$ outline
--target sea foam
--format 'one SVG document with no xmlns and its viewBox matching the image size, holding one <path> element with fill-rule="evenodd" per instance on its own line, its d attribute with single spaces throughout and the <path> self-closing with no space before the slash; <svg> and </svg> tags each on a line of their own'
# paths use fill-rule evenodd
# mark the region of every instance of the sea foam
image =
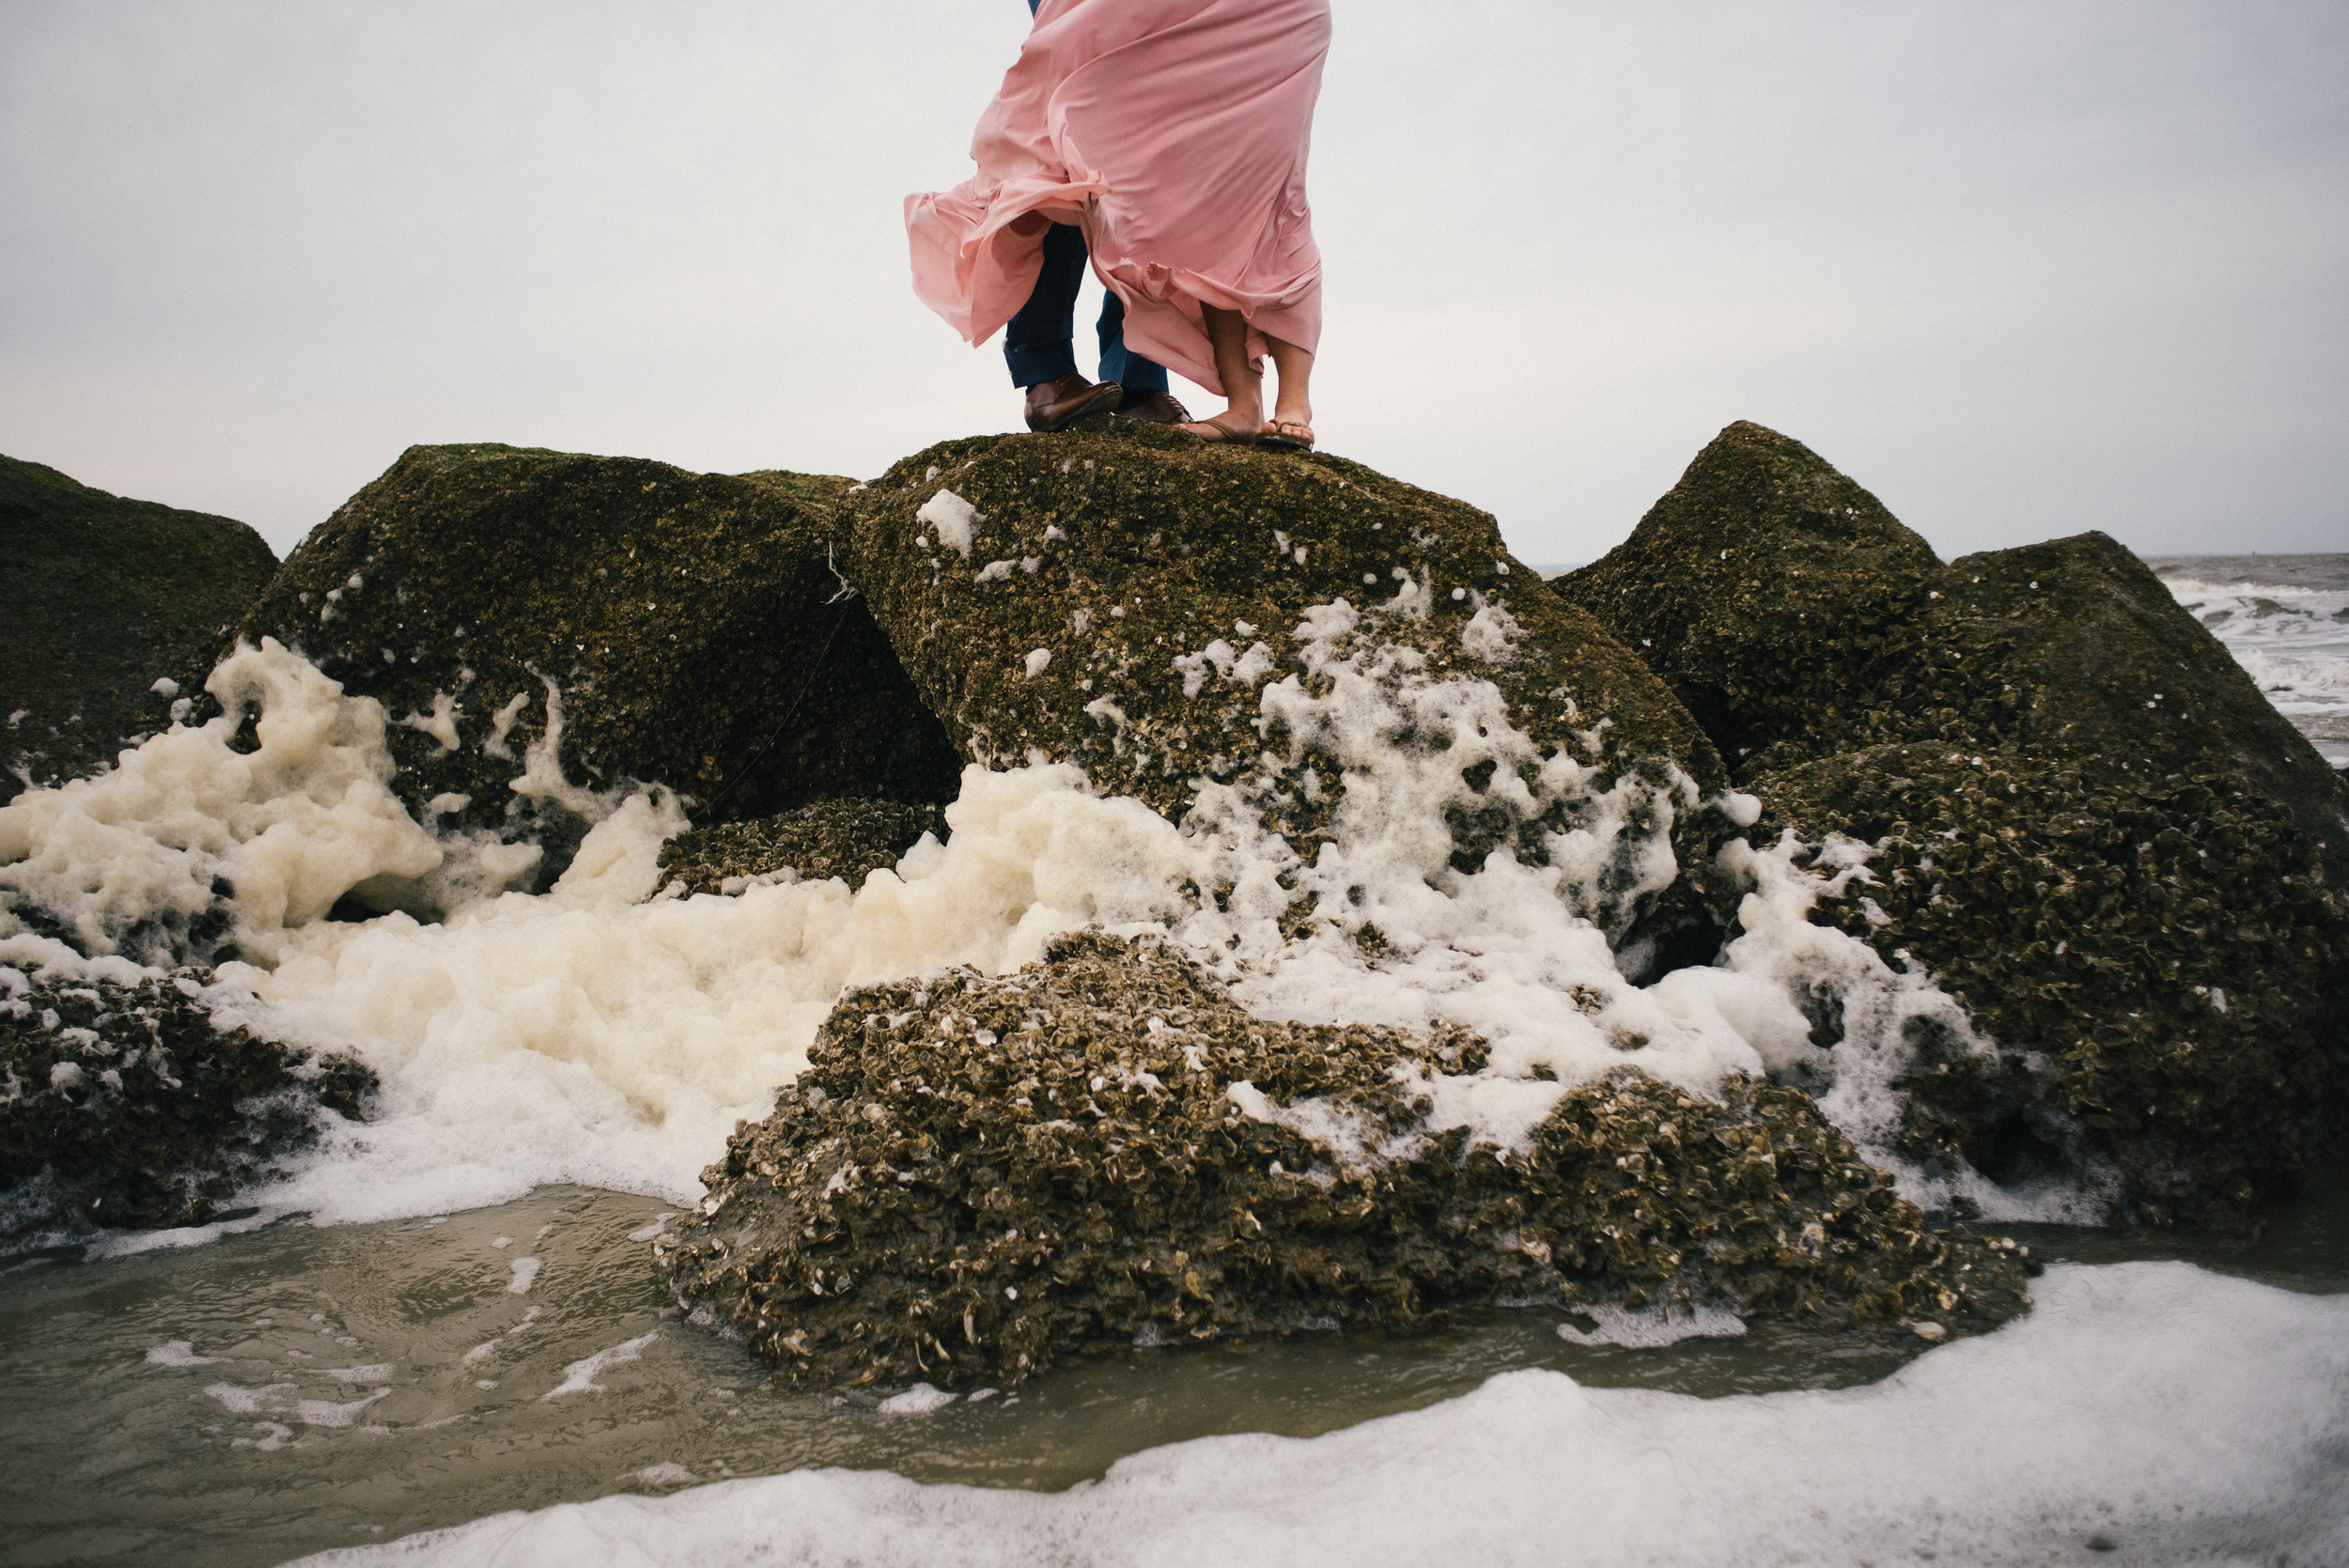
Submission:
<svg viewBox="0 0 2349 1568">
<path fill-rule="evenodd" d="M 538 851 L 416 823 L 392 795 L 382 712 L 272 642 L 232 654 L 208 682 L 229 714 L 149 739 L 102 774 L 0 806 L 0 881 L 67 918 L 92 952 L 132 945 L 163 920 L 194 921 L 226 884 L 238 951 L 203 997 L 217 1021 L 295 1046 L 349 1050 L 382 1081 L 369 1122 L 329 1122 L 319 1144 L 249 1201 L 332 1223 L 450 1212 L 565 1181 L 697 1201 L 700 1174 L 738 1120 L 766 1115 L 844 986 L 965 966 L 998 974 L 1037 958 L 1052 936 L 1089 924 L 1167 934 L 1206 963 L 1259 1016 L 1320 1023 L 1464 1024 L 1492 1042 L 1489 1068 L 1424 1081 L 1437 1126 L 1520 1146 L 1566 1087 L 1629 1066 L 1703 1094 L 1730 1074 L 1806 1070 L 1829 1114 L 1916 1199 L 1962 1188 L 1994 1218 L 2070 1218 L 2087 1209 L 2076 1192 L 2005 1193 L 1966 1172 L 1931 1182 L 1890 1155 L 1906 1021 L 1924 1013 L 1969 1041 L 1963 1012 L 1921 972 L 1894 972 L 1863 943 L 1805 918 L 1823 888 L 1868 877 L 1861 846 L 1729 844 L 1722 866 L 1747 888 L 1741 933 L 1716 963 L 1634 985 L 1601 928 L 1676 874 L 1663 825 L 1700 803 L 1686 776 L 1614 778 L 1526 741 L 1488 680 L 1424 673 L 1408 651 L 1349 634 L 1384 617 L 1423 613 L 1426 584 L 1405 581 L 1388 602 L 1317 606 L 1298 629 L 1304 679 L 1238 655 L 1213 662 L 1218 679 L 1246 683 L 1274 727 L 1338 760 L 1347 787 L 1311 860 L 1267 830 L 1243 787 L 1201 781 L 1180 827 L 1059 763 L 965 770 L 945 845 L 927 837 L 854 892 L 838 880 L 755 885 L 730 898 L 661 890 L 658 854 L 687 821 L 677 799 L 655 787 L 590 793 L 562 779 L 552 739 L 531 747 L 511 787 L 557 799 L 593 823 L 567 871 L 541 895 L 511 890 Z M 1455 870 L 1445 815 L 1479 757 L 1530 820 L 1550 800 L 1571 802 L 1573 828 L 1546 835 L 1539 866 L 1497 849 L 1474 871 Z M 32 970 L 129 962 L 85 959 L 0 913 L 0 959 Z M 1838 998 L 1845 1032 L 1831 1052 L 1813 1047 L 1796 997 Z M 324 918 L 350 888 L 442 917 Z M 240 704 L 259 707 L 257 753 L 234 746 Z M 1485 627 L 1486 659 L 1510 658 L 1510 627 L 1497 615 Z M 1716 808 L 1750 822 L 1751 800 L 1724 796 Z M 549 736 L 560 733 L 560 691 L 549 688 Z M 1291 915 L 1299 899 L 1318 916 L 1300 935 Z"/>
</svg>

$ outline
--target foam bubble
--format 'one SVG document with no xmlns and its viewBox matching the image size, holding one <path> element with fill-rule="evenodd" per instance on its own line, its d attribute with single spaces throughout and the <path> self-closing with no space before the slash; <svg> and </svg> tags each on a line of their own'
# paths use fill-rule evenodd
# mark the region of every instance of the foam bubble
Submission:
<svg viewBox="0 0 2349 1568">
<path fill-rule="evenodd" d="M 946 1406 L 957 1401 L 957 1394 L 941 1390 L 925 1382 L 915 1384 L 904 1391 L 880 1401 L 878 1407 L 880 1413 L 891 1415 L 926 1415 Z"/>
<path fill-rule="evenodd" d="M 1558 1325 L 1556 1333 L 1570 1343 L 1585 1345 L 1611 1344 L 1631 1348 L 1659 1348 L 1697 1338 L 1741 1338 L 1747 1331 L 1746 1323 L 1733 1312 L 1716 1307 L 1627 1309 L 1602 1303 L 1584 1310 L 1596 1326 L 1586 1331 L 1570 1322 Z"/>
<path fill-rule="evenodd" d="M 547 1402 L 571 1393 L 590 1391 L 604 1392 L 604 1386 L 593 1380 L 612 1365 L 638 1360 L 643 1350 L 660 1336 L 660 1330 L 655 1330 L 567 1365 L 563 1381 L 540 1397 Z"/>
<path fill-rule="evenodd" d="M 202 1392 L 219 1402 L 229 1412 L 239 1414 L 291 1414 L 302 1425 L 332 1429 L 351 1427 L 360 1412 L 391 1394 L 391 1389 L 381 1389 L 363 1399 L 347 1402 L 298 1398 L 293 1383 L 280 1383 L 254 1388 L 224 1383 L 207 1386 Z"/>
<path fill-rule="evenodd" d="M 169 963 L 191 926 L 215 905 L 218 887 L 230 887 L 235 939 L 241 950 L 268 963 L 281 955 L 285 931 L 319 922 L 340 896 L 364 884 L 387 892 L 440 873 L 460 845 L 439 843 L 409 816 L 386 784 L 394 769 L 383 744 L 384 712 L 372 700 L 346 698 L 338 685 L 270 638 L 259 648 L 241 647 L 217 666 L 205 685 L 226 711 L 200 728 L 180 724 L 119 755 L 113 768 L 54 789 L 27 790 L 0 811 L 0 886 L 64 921 L 84 951 Z M 258 707 L 257 751 L 241 753 L 232 744 L 247 706 Z"/>
</svg>

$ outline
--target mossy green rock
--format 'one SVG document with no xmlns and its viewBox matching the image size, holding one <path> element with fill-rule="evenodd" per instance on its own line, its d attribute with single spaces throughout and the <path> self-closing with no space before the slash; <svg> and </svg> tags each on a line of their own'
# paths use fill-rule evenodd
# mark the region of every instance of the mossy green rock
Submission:
<svg viewBox="0 0 2349 1568">
<path fill-rule="evenodd" d="M 210 973 L 198 970 L 137 977 L 127 963 L 121 980 L 0 969 L 0 1239 L 95 1226 L 141 1229 L 201 1223 L 241 1189 L 265 1177 L 275 1160 L 314 1141 L 324 1117 L 358 1118 L 376 1079 L 349 1057 L 297 1050 L 257 1038 L 241 1027 L 220 1029 L 196 998 Z"/>
<path fill-rule="evenodd" d="M 1914 1041 L 1904 1151 L 1930 1164 L 1963 1157 L 1998 1180 L 2065 1173 L 2110 1190 L 2123 1214 L 2225 1220 L 2259 1195 L 2290 1188 L 2312 1157 L 2336 1143 L 2349 1062 L 2349 907 L 2341 885 L 2349 833 L 2340 779 L 2140 561 L 2101 533 L 1940 563 L 1863 491 L 1797 442 L 1749 424 L 1727 428 L 1618 551 L 1556 584 L 1649 658 L 1713 732 L 1767 809 L 1754 837 L 1845 835 L 1875 847 L 1868 872 L 1813 912 L 1870 942 L 1892 964 L 1921 963 L 1968 1007 L 1989 1055 L 1933 1038 Z"/>
<path fill-rule="evenodd" d="M 1625 541 L 1600 560 L 1554 581 L 1552 587 L 1621 637 L 1669 684 L 1735 768 L 1761 746 L 1809 735 L 1839 715 L 1850 692 L 1938 582 L 1941 565 L 1925 540 L 1901 523 L 1873 496 L 1794 440 L 1742 421 L 1722 430 Z"/>
<path fill-rule="evenodd" d="M 1464 1129 L 1436 1129 L 1413 1080 L 1479 1070 L 1485 1050 L 1473 1034 L 1273 1022 L 1249 1016 L 1167 943 L 1085 932 L 1057 939 L 1043 961 L 1000 978 L 957 970 L 845 994 L 770 1118 L 737 1130 L 698 1209 L 653 1243 L 661 1277 L 680 1300 L 708 1304 L 796 1383 L 1009 1385 L 1088 1346 L 1217 1342 L 1344 1327 L 1423 1331 L 1471 1304 L 1712 1306 L 1831 1326 L 1988 1327 L 2025 1308 L 2024 1268 L 2012 1245 L 1933 1228 L 1796 1092 L 1734 1079 L 1716 1101 L 1633 1074 L 1564 1091 L 1524 1151 L 1472 1144 Z"/>
<path fill-rule="evenodd" d="M 2232 1220 L 2256 1200 L 2291 1189 L 2312 1163 L 2337 1147 L 2349 1054 L 2340 999 L 2349 994 L 2349 914 L 2329 859 L 2296 828 L 2288 810 L 2222 771 L 2158 775 L 2083 759 L 2035 760 L 2016 748 L 1973 753 L 1938 741 L 1844 753 L 1768 775 L 1760 834 L 1840 832 L 1875 846 L 1868 877 L 1821 900 L 1812 916 L 1869 942 L 1890 963 L 1921 962 L 1968 1009 L 1995 1051 L 1980 1056 L 1938 1035 L 1914 1040 L 1901 1151 L 1931 1167 L 1959 1157 L 2001 1182 L 2063 1172 L 2110 1186 L 2124 1219 Z"/>
<path fill-rule="evenodd" d="M 1651 837 L 1671 835 L 1686 864 L 1702 859 L 1710 818 L 1697 804 L 1727 782 L 1719 754 L 1668 690 L 1589 615 L 1558 598 L 1504 549 L 1490 515 L 1341 459 L 1217 446 L 1159 427 L 1097 418 L 1053 436 L 1011 435 L 946 442 L 906 459 L 850 497 L 855 576 L 917 689 L 968 759 L 1002 767 L 1037 757 L 1081 766 L 1100 788 L 1135 797 L 1179 823 L 1206 785 L 1232 785 L 1301 855 L 1311 858 L 1356 775 L 1345 746 L 1368 739 L 1461 756 L 1457 786 L 1439 806 L 1463 871 L 1499 846 L 1539 862 L 1542 832 L 1563 829 L 1595 791 L 1630 777 L 1655 785 L 1621 851 L 1632 862 Z M 1524 742 L 1506 753 L 1493 728 L 1450 729 L 1421 698 L 1447 683 L 1498 692 L 1496 720 Z M 1390 693 L 1392 713 L 1315 729 L 1295 714 L 1355 676 Z M 1718 935 L 1685 905 L 1646 895 L 1594 913 L 1618 940 L 1639 924 L 1704 925 L 1706 955 Z M 1572 800 L 1535 779 L 1541 765 L 1563 754 L 1590 775 Z"/>
<path fill-rule="evenodd" d="M 381 700 L 394 720 L 395 787 L 422 816 L 437 796 L 462 795 L 467 804 L 441 818 L 527 836 L 563 831 L 560 805 L 510 789 L 529 746 L 543 739 L 559 691 L 561 768 L 573 784 L 602 790 L 632 779 L 668 785 L 717 818 L 756 817 L 835 795 L 928 802 L 951 797 L 958 764 L 860 601 L 831 566 L 839 543 L 833 504 L 848 481 L 784 474 L 698 475 L 659 462 L 490 445 L 414 447 L 306 538 L 236 630 L 249 640 L 270 635 L 299 648 L 350 691 Z"/>
<path fill-rule="evenodd" d="M 0 456 L 0 604 L 6 605 L 10 628 L 5 658 L 0 658 L 0 804 L 13 799 L 28 783 L 48 785 L 107 765 L 132 736 L 165 728 L 179 691 L 154 691 L 159 678 L 183 682 L 269 581 L 277 560 L 255 530 L 233 520 L 117 497 L 39 464 Z"/>
</svg>

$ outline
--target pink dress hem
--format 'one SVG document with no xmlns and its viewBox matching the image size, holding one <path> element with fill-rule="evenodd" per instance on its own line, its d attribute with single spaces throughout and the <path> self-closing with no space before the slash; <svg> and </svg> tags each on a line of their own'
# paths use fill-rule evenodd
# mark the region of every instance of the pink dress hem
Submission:
<svg viewBox="0 0 2349 1568">
<path fill-rule="evenodd" d="M 904 204 L 916 295 L 974 346 L 986 343 L 1025 303 L 1038 274 L 1047 221 L 1075 223 L 1084 229 L 1095 273 L 1126 303 L 1128 347 L 1221 395 L 1200 305 L 1237 310 L 1251 321 L 1250 358 L 1261 359 L 1269 336 L 1314 350 L 1320 335 L 1320 260 L 1303 192 L 1311 123 L 1329 32 L 1328 0 L 1045 0 L 1027 41 L 973 136 L 974 176 L 950 191 L 910 195 Z"/>
</svg>

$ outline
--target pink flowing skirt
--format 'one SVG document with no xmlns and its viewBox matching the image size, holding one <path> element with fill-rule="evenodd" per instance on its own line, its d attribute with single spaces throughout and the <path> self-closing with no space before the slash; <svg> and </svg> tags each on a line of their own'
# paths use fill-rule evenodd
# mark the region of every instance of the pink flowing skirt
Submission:
<svg viewBox="0 0 2349 1568">
<path fill-rule="evenodd" d="M 1330 31 L 1329 0 L 1044 0 L 1023 50 L 979 124 L 972 148 L 978 173 L 952 190 L 906 198 L 915 294 L 974 346 L 986 342 L 1025 303 L 1039 272 L 1045 229 L 1054 220 L 1082 226 L 1096 273 L 1125 301 L 1128 347 L 1221 395 L 1201 314 L 1202 303 L 1240 312 L 1250 321 L 1249 355 L 1261 358 L 1268 335 L 1313 350 L 1318 346 L 1320 262 L 1304 190 L 1311 126 Z"/>
</svg>

